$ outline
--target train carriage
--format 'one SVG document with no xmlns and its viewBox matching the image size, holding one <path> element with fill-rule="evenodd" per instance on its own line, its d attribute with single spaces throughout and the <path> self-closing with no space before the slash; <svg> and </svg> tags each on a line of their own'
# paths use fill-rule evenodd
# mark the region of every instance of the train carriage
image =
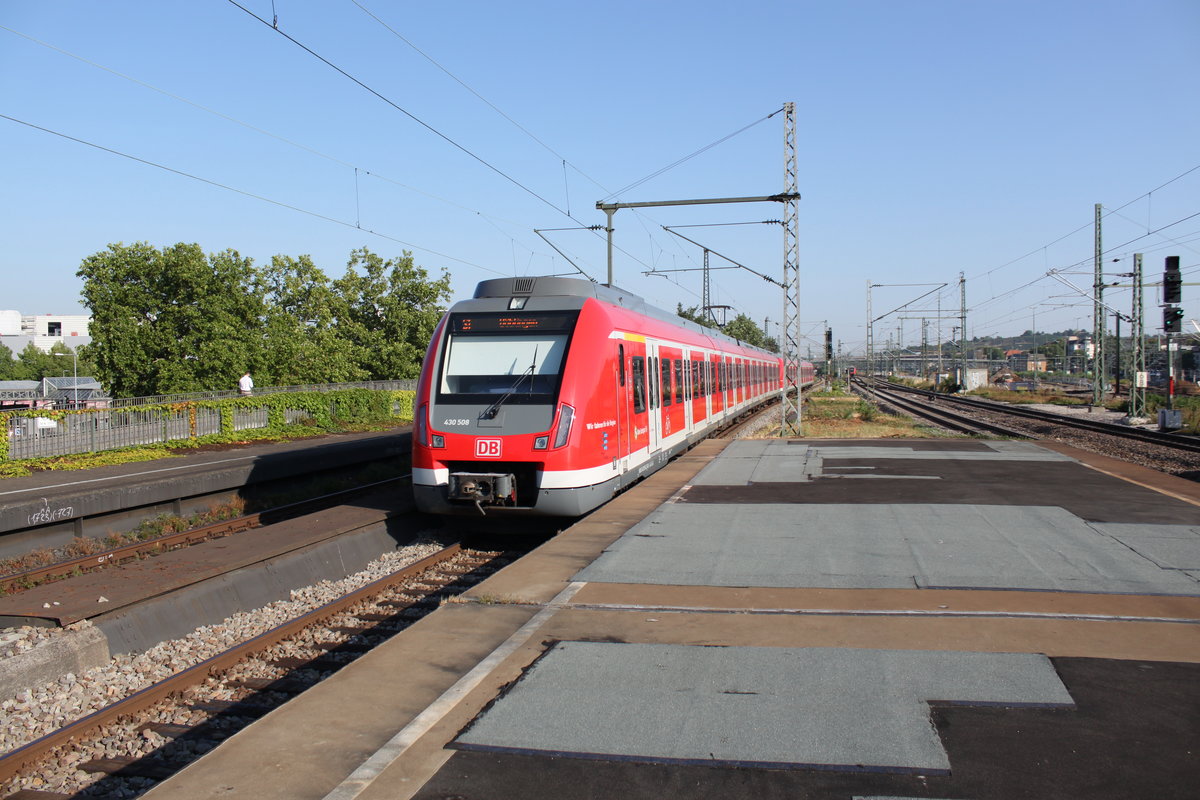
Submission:
<svg viewBox="0 0 1200 800">
<path fill-rule="evenodd" d="M 540 277 L 499 279 L 480 282 L 472 299 L 455 304 L 440 322 L 428 350 L 418 386 L 414 428 L 413 485 L 418 509 L 435 513 L 495 513 L 577 516 L 603 503 L 621 489 L 653 471 L 728 420 L 780 390 L 784 379 L 782 358 L 650 306 L 631 293 L 579 279 Z M 812 366 L 803 363 L 800 383 L 812 381 Z"/>
</svg>

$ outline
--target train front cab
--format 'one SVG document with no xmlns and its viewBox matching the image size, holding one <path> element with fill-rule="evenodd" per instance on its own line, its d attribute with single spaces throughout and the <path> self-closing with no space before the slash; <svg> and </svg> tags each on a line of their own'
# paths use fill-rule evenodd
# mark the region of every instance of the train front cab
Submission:
<svg viewBox="0 0 1200 800">
<path fill-rule="evenodd" d="M 413 476 L 414 494 L 419 509 L 437 513 L 474 513 L 536 505 L 540 473 L 553 453 L 566 448 L 574 423 L 574 408 L 559 402 L 564 370 L 579 311 L 575 309 L 515 313 L 493 310 L 494 303 L 476 303 L 480 311 L 455 309 L 446 317 L 430 345 L 418 392 L 420 405 L 415 411 Z"/>
</svg>

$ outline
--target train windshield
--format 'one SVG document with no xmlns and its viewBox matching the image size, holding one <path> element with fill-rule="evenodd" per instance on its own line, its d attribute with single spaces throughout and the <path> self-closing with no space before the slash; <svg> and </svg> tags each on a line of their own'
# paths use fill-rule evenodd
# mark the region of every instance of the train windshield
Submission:
<svg viewBox="0 0 1200 800">
<path fill-rule="evenodd" d="M 558 388 L 563 364 L 576 315 L 557 312 L 552 314 L 506 315 L 455 315 L 451 318 L 439 385 L 441 399 L 478 399 L 481 394 L 493 401 L 498 396 L 512 393 L 507 402 L 552 402 Z"/>
</svg>

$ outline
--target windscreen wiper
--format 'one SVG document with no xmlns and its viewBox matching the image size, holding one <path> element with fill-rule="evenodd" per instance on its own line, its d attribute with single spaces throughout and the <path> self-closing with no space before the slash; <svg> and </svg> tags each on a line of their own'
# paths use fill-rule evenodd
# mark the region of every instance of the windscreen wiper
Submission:
<svg viewBox="0 0 1200 800">
<path fill-rule="evenodd" d="M 526 370 L 520 375 L 509 390 L 494 402 L 485 410 L 480 414 L 479 419 L 485 419 L 490 420 L 495 418 L 504 402 L 513 395 L 524 380 L 535 373 L 537 364 L 537 347 L 535 346 L 532 362 Z"/>
</svg>

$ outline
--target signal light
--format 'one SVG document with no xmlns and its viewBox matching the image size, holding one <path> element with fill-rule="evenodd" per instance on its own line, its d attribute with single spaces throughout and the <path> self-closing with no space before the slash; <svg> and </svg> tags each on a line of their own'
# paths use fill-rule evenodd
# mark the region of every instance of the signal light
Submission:
<svg viewBox="0 0 1200 800">
<path fill-rule="evenodd" d="M 1168 304 L 1180 303 L 1182 298 L 1182 278 L 1179 263 L 1179 256 L 1170 256 L 1165 259 L 1165 269 L 1163 277 L 1163 303 Z"/>
<path fill-rule="evenodd" d="M 827 329 L 825 333 L 825 359 L 830 362 L 833 358 L 833 354 L 832 333 L 831 329 Z"/>
<path fill-rule="evenodd" d="M 1181 307 L 1175 306 L 1168 306 L 1163 309 L 1163 327 L 1166 333 L 1179 333 L 1182 329 L 1182 320 L 1184 316 L 1184 311 Z"/>
</svg>

